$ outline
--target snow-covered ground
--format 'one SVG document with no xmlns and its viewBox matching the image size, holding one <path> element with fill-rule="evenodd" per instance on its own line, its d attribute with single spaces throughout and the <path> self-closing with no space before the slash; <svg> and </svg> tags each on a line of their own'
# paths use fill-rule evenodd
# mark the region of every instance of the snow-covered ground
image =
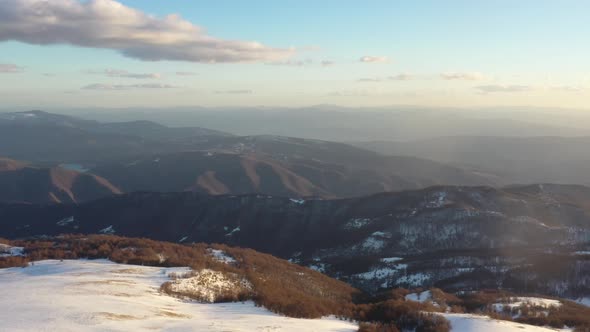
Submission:
<svg viewBox="0 0 590 332">
<path fill-rule="evenodd" d="M 236 260 L 223 251 L 222 250 L 214 249 L 208 249 L 209 252 L 212 257 L 218 261 L 221 262 L 228 264 L 231 264 L 236 262 Z"/>
<path fill-rule="evenodd" d="M 590 297 L 586 297 L 582 298 L 576 299 L 576 302 L 580 304 L 584 305 L 588 307 L 590 307 Z"/>
<path fill-rule="evenodd" d="M 452 327 L 451 332 L 518 332 L 529 332 L 572 331 L 569 329 L 555 329 L 544 327 L 540 327 L 501 320 L 496 320 L 484 315 L 446 313 L 442 315 L 450 321 Z M 539 307 L 561 306 L 560 302 L 556 300 L 530 297 L 520 297 L 514 299 L 515 302 L 508 304 L 496 304 L 496 306 L 500 306 L 504 305 L 512 307 L 518 307 L 523 304 Z M 408 294 L 405 298 L 410 301 L 423 302 L 431 300 L 432 296 L 431 291 L 423 291 L 425 292 Z M 501 307 L 496 309 L 501 310 Z"/>
<path fill-rule="evenodd" d="M 572 331 L 568 329 L 562 329 L 562 330 L 523 324 L 513 322 L 490 319 L 489 317 L 469 314 L 444 314 L 443 316 L 449 320 L 452 326 L 451 332 L 530 332 L 541 332 Z"/>
<path fill-rule="evenodd" d="M 508 303 L 497 303 L 493 305 L 496 311 L 500 312 L 507 307 L 511 309 L 515 309 L 522 306 L 533 307 L 547 308 L 554 307 L 559 307 L 563 304 L 558 300 L 551 299 L 532 297 L 515 297 Z"/>
<path fill-rule="evenodd" d="M 432 299 L 432 296 L 430 291 L 423 291 L 425 292 L 417 293 L 412 293 L 405 296 L 405 299 L 410 301 L 421 302 L 425 302 Z"/>
<path fill-rule="evenodd" d="M 188 272 L 187 268 L 159 268 L 117 264 L 104 260 L 89 261 L 85 260 L 62 261 L 49 260 L 38 262 L 26 268 L 0 269 L 0 330 L 9 332 L 16 331 L 183 331 L 315 331 L 352 332 L 357 330 L 356 324 L 335 319 L 296 319 L 279 316 L 251 303 L 204 304 L 184 301 L 162 294 L 158 290 L 160 285 L 169 280 L 168 274 Z"/>
<path fill-rule="evenodd" d="M 14 247 L 4 244 L 0 244 L 0 257 L 19 256 L 23 256 L 24 254 L 24 248 L 22 247 Z"/>
</svg>

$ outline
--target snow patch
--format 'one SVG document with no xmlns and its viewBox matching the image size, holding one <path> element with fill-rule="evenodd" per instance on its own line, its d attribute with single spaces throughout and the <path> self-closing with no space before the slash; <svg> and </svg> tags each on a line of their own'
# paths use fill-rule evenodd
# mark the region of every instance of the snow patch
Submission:
<svg viewBox="0 0 590 332">
<path fill-rule="evenodd" d="M 400 273 L 400 271 L 407 268 L 407 264 L 398 264 L 392 267 L 384 267 L 372 269 L 366 272 L 362 273 L 355 274 L 354 276 L 361 279 L 368 280 L 378 280 L 387 278 L 392 277 Z"/>
<path fill-rule="evenodd" d="M 371 223 L 372 220 L 368 218 L 355 218 L 350 220 L 344 225 L 345 230 L 346 229 L 358 229 L 363 227 Z"/>
<path fill-rule="evenodd" d="M 424 291 L 420 293 L 415 293 L 409 294 L 405 296 L 405 299 L 409 301 L 421 302 L 422 303 L 428 301 L 432 299 L 432 295 L 430 291 Z"/>
<path fill-rule="evenodd" d="M 386 243 L 383 239 L 377 238 L 372 236 L 368 238 L 361 244 L 362 249 L 368 250 L 375 251 L 379 250 L 385 247 Z"/>
<path fill-rule="evenodd" d="M 403 258 L 397 257 L 389 257 L 385 258 L 381 258 L 380 261 L 384 263 L 394 263 L 403 260 Z"/>
<path fill-rule="evenodd" d="M 22 247 L 15 247 L 4 244 L 0 244 L 0 257 L 9 257 L 20 256 L 24 256 L 24 248 Z"/>
<path fill-rule="evenodd" d="M 583 297 L 585 298 L 580 298 L 575 300 L 576 302 L 585 306 L 590 307 L 590 297 Z"/>
<path fill-rule="evenodd" d="M 224 235 L 226 236 L 230 236 L 237 232 L 240 232 L 241 231 L 240 226 L 239 226 L 235 228 L 230 232 Z"/>
<path fill-rule="evenodd" d="M 490 319 L 490 317 L 470 314 L 455 314 L 449 313 L 441 315 L 451 322 L 451 332 L 500 332 L 498 331 L 506 332 L 544 332 L 567 331 L 572 331 L 569 329 L 555 329 L 530 325 L 507 321 Z"/>
<path fill-rule="evenodd" d="M 325 273 L 326 271 L 326 264 L 322 263 L 314 263 L 316 264 L 309 265 L 308 268 L 309 268 L 316 271 L 321 273 Z"/>
<path fill-rule="evenodd" d="M 533 297 L 516 297 L 511 299 L 509 303 L 497 303 L 493 305 L 495 311 L 502 312 L 504 308 L 517 309 L 523 306 L 529 307 L 548 308 L 552 307 L 557 308 L 563 304 L 558 300 L 541 298 Z"/>
<path fill-rule="evenodd" d="M 236 262 L 236 260 L 223 251 L 222 250 L 214 249 L 209 248 L 208 250 L 210 255 L 217 261 L 220 262 L 227 264 L 231 264 Z"/>
<path fill-rule="evenodd" d="M 305 203 L 305 200 L 301 199 L 297 199 L 291 198 L 289 200 L 294 203 L 297 204 L 301 205 Z"/>
<path fill-rule="evenodd" d="M 413 273 L 415 274 L 410 274 L 400 277 L 397 281 L 398 284 L 403 284 L 408 285 L 412 287 L 419 287 L 423 285 L 424 283 L 430 279 L 430 276 L 426 274 L 422 273 Z"/>
<path fill-rule="evenodd" d="M 447 200 L 447 192 L 443 191 L 439 191 L 434 193 L 430 195 L 429 200 L 426 204 L 426 208 L 441 208 L 451 203 L 451 202 Z"/>
<path fill-rule="evenodd" d="M 104 234 L 115 234 L 115 230 L 113 226 L 111 225 L 103 229 L 99 230 L 99 233 Z"/>
<path fill-rule="evenodd" d="M 57 222 L 56 225 L 62 227 L 66 226 L 74 222 L 75 221 L 74 216 L 70 216 L 70 217 L 65 218 Z"/>
</svg>

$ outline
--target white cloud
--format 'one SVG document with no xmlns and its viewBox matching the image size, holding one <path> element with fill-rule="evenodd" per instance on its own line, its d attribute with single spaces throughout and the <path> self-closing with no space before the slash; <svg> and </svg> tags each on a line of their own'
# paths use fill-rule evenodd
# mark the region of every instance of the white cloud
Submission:
<svg viewBox="0 0 590 332">
<path fill-rule="evenodd" d="M 113 84 L 103 84 L 95 83 L 97 84 L 92 84 L 82 87 L 83 90 L 91 90 L 114 91 L 123 90 L 136 89 L 168 89 L 175 88 L 175 86 L 164 84 L 133 84 L 129 85 Z"/>
<path fill-rule="evenodd" d="M 126 6 L 114 0 L 93 0 L 81 2 L 77 0 L 1 0 L 0 5 L 0 41 L 11 40 L 40 45 L 67 44 L 84 47 L 101 48 L 116 50 L 125 56 L 147 61 L 172 60 L 209 63 L 224 62 L 260 62 L 279 61 L 294 54 L 294 48 L 273 48 L 254 41 L 225 40 L 208 35 L 204 29 L 174 14 L 163 17 L 156 17 Z"/>
<path fill-rule="evenodd" d="M 403 74 L 399 74 L 391 76 L 388 77 L 389 80 L 401 81 L 405 81 L 414 79 L 415 78 L 413 75 L 402 73 Z"/>
<path fill-rule="evenodd" d="M 447 73 L 442 73 L 441 72 L 440 77 L 445 80 L 466 80 L 471 81 L 484 80 L 486 77 L 482 74 L 478 72 L 445 72 Z"/>
<path fill-rule="evenodd" d="M 175 74 L 178 76 L 197 76 L 198 74 L 193 72 L 181 71 L 177 71 Z"/>
<path fill-rule="evenodd" d="M 14 64 L 4 64 L 0 63 L 0 74 L 5 73 L 20 73 L 24 71 L 24 68 L 16 65 Z"/>
<path fill-rule="evenodd" d="M 304 59 L 306 60 L 294 60 L 278 61 L 266 63 L 267 65 L 286 66 L 300 67 L 307 66 L 313 64 L 313 61 L 309 59 Z"/>
<path fill-rule="evenodd" d="M 129 72 L 125 70 L 113 69 L 106 69 L 102 71 L 88 71 L 88 73 L 93 74 L 99 74 L 104 75 L 108 77 L 115 78 L 124 78 L 145 79 L 157 79 L 161 78 L 161 75 L 157 73 L 135 73 Z"/>
<path fill-rule="evenodd" d="M 372 96 L 383 95 L 383 93 L 382 89 L 376 88 L 363 88 L 359 89 L 348 89 L 335 91 L 328 93 L 328 96 L 339 97 L 367 97 Z"/>
<path fill-rule="evenodd" d="M 414 76 L 407 74 L 399 74 L 395 75 L 389 76 L 385 78 L 376 77 L 372 78 L 361 78 L 356 81 L 358 82 L 375 82 L 396 81 L 405 81 L 410 80 L 414 78 Z"/>
<path fill-rule="evenodd" d="M 522 85 L 484 85 L 480 86 L 474 87 L 484 93 L 507 92 L 505 93 L 518 92 L 524 92 L 532 90 L 532 86 Z"/>
<path fill-rule="evenodd" d="M 270 65 L 282 66 L 301 67 L 307 67 L 316 64 L 315 60 L 310 59 L 306 59 L 302 60 L 289 59 L 291 60 L 269 62 L 265 64 Z M 330 60 L 323 60 L 316 63 L 323 67 L 327 67 L 331 66 L 335 64 L 336 63 Z"/>
<path fill-rule="evenodd" d="M 254 92 L 251 90 L 247 90 L 243 89 L 245 90 L 231 90 L 215 91 L 215 94 L 251 94 Z"/>
<path fill-rule="evenodd" d="M 551 88 L 554 90 L 566 92 L 581 92 L 585 90 L 582 86 L 574 86 L 566 85 L 563 85 L 559 86 L 555 86 Z"/>
<path fill-rule="evenodd" d="M 325 67 L 332 66 L 336 63 L 335 62 L 330 60 L 324 60 L 320 62 L 321 66 Z"/>
<path fill-rule="evenodd" d="M 384 56 L 364 56 L 360 58 L 359 61 L 365 63 L 389 63 L 390 61 L 388 57 Z"/>
<path fill-rule="evenodd" d="M 371 82 L 380 82 L 383 80 L 380 78 L 361 78 L 356 81 L 358 82 L 364 83 Z"/>
</svg>

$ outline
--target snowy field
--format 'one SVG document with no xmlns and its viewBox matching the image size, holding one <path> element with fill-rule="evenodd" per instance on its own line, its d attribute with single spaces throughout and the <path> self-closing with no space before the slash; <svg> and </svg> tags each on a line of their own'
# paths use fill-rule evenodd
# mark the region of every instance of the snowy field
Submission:
<svg viewBox="0 0 590 332">
<path fill-rule="evenodd" d="M 176 268 L 172 269 L 116 264 L 105 260 L 91 261 L 78 260 L 74 261 L 42 261 L 26 268 L 0 269 L 0 331 L 58 331 L 62 332 L 77 331 L 221 331 L 229 332 L 256 331 L 309 331 L 352 332 L 357 330 L 357 324 L 333 319 L 294 319 L 273 314 L 262 308 L 257 308 L 251 303 L 203 304 L 182 301 L 158 292 L 158 287 L 168 279 L 167 275 L 172 272 L 183 272 L 188 270 Z"/>
<path fill-rule="evenodd" d="M 577 303 L 590 307 L 590 297 L 586 297 L 584 298 L 580 298 L 576 300 Z"/>
<path fill-rule="evenodd" d="M 529 325 L 506 321 L 492 319 L 487 316 L 468 314 L 456 314 L 448 313 L 442 315 L 451 322 L 452 328 L 452 332 L 509 332 L 529 332 L 572 331 L 569 329 L 562 330 Z M 556 300 L 531 297 L 520 297 L 512 299 L 517 301 L 509 304 L 495 304 L 496 310 L 501 311 L 503 306 L 508 306 L 512 308 L 516 308 L 523 304 L 539 307 L 558 307 L 562 304 Z M 421 293 L 414 293 L 406 295 L 406 300 L 420 302 L 424 302 L 432 299 L 432 295 L 430 291 L 425 291 Z"/>
<path fill-rule="evenodd" d="M 529 325 L 506 321 L 494 320 L 487 317 L 469 314 L 444 314 L 443 316 L 451 322 L 453 332 L 541 332 L 572 331 L 569 329 L 555 329 L 543 327 L 540 327 Z"/>
</svg>

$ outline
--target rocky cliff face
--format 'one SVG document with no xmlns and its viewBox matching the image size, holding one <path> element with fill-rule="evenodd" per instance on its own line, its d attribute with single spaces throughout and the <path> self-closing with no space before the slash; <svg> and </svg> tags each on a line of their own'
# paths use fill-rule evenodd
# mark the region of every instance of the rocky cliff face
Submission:
<svg viewBox="0 0 590 332">
<path fill-rule="evenodd" d="M 259 195 L 235 196 L 210 196 L 191 193 L 136 193 L 75 205 L 47 206 L 0 205 L 0 236 L 12 238 L 67 233 L 106 233 L 186 243 L 195 242 L 216 242 L 252 248 L 279 256 L 317 269 L 371 291 L 396 286 L 413 287 L 434 285 L 449 288 L 516 288 L 565 296 L 588 293 L 590 284 L 586 250 L 590 240 L 590 188 L 575 186 L 537 185 L 498 189 L 483 187 L 434 187 L 423 190 L 380 194 L 362 198 L 338 200 L 305 200 Z"/>
</svg>

